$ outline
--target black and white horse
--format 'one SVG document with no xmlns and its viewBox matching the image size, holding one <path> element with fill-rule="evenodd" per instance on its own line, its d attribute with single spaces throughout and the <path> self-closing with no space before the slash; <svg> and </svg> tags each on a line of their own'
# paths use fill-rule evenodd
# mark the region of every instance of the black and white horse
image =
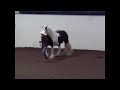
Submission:
<svg viewBox="0 0 120 90">
<path fill-rule="evenodd" d="M 72 49 L 69 39 L 68 34 L 67 35 L 66 31 L 62 30 L 58 30 L 56 31 L 50 30 L 52 29 L 46 26 L 40 33 L 41 35 L 42 49 L 42 53 L 45 57 L 47 61 L 48 57 L 47 48 L 50 44 L 51 48 L 51 52 L 50 59 L 53 58 L 55 57 L 53 56 L 59 56 L 61 51 L 61 45 L 64 41 L 65 50 L 64 51 L 68 57 L 69 56 L 71 55 L 73 50 Z M 56 46 L 60 47 L 58 49 L 58 51 L 56 55 L 54 55 L 54 48 L 52 47 Z"/>
</svg>

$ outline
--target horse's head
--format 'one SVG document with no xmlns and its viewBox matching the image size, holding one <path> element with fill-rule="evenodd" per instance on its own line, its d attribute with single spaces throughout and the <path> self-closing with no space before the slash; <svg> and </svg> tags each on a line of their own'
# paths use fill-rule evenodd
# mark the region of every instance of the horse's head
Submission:
<svg viewBox="0 0 120 90">
<path fill-rule="evenodd" d="M 46 30 L 47 32 L 47 27 L 43 28 L 45 27 L 42 27 L 43 30 L 39 33 L 42 35 L 47 35 Z"/>
<path fill-rule="evenodd" d="M 50 37 L 53 33 L 54 32 L 50 29 L 52 28 L 49 28 L 47 25 L 46 27 L 42 27 L 43 29 L 40 33 L 44 35 L 49 35 Z"/>
</svg>

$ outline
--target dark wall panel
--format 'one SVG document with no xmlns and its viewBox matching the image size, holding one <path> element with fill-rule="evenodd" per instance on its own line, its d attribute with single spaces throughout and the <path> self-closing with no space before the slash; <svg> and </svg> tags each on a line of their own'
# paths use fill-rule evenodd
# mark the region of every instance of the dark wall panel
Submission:
<svg viewBox="0 0 120 90">
<path fill-rule="evenodd" d="M 105 15 L 105 11 L 20 11 L 21 14 L 47 14 L 60 15 Z"/>
</svg>

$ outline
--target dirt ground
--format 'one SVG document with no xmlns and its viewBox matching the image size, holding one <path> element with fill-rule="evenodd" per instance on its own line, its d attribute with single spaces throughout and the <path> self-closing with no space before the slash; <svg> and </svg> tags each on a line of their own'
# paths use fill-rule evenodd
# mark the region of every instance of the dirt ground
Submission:
<svg viewBox="0 0 120 90">
<path fill-rule="evenodd" d="M 74 52 L 72 56 L 68 56 L 62 55 L 59 57 L 54 58 L 56 59 L 51 60 L 48 62 L 44 62 L 44 58 L 41 52 L 41 49 L 39 48 L 15 48 L 15 79 L 105 79 L 105 53 L 104 51 L 100 51 L 82 50 L 74 50 Z M 57 52 L 57 49 L 55 49 L 55 52 Z M 50 48 L 48 51 L 49 54 L 50 50 Z"/>
</svg>

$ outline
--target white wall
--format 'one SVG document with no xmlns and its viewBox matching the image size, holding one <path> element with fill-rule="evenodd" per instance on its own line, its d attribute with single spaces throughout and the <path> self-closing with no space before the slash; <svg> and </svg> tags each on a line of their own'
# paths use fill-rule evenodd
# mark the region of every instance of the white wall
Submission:
<svg viewBox="0 0 120 90">
<path fill-rule="evenodd" d="M 105 16 L 91 16 L 73 15 L 36 15 L 19 14 L 15 15 L 15 22 L 16 26 L 15 31 L 15 47 L 40 47 L 39 42 L 41 38 L 40 38 L 41 36 L 39 32 L 42 30 L 41 26 L 45 26 L 47 25 L 53 29 L 53 30 L 62 29 L 66 30 L 69 36 L 71 44 L 74 49 L 81 49 L 98 50 L 105 50 Z M 62 48 L 63 46 L 65 44 L 62 44 Z"/>
</svg>

